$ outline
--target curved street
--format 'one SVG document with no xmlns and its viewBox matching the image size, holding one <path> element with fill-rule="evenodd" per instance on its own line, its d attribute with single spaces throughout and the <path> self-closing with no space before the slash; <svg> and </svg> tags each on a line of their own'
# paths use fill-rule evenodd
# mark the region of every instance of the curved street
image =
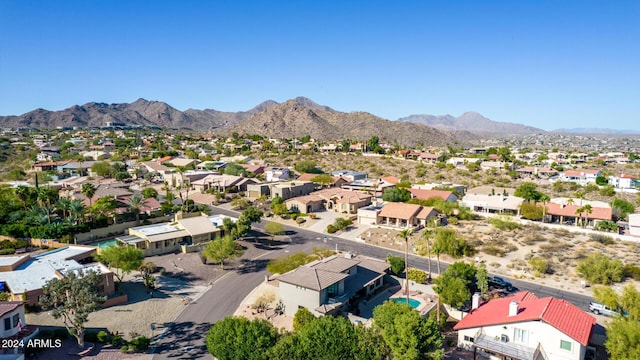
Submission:
<svg viewBox="0 0 640 360">
<path fill-rule="evenodd" d="M 244 298 L 268 276 L 266 265 L 269 260 L 290 253 L 302 251 L 310 251 L 313 247 L 322 246 L 332 249 L 337 248 L 341 251 L 347 251 L 384 260 L 388 253 L 398 256 L 405 256 L 400 252 L 330 236 L 324 241 L 325 234 L 284 225 L 290 242 L 270 248 L 265 248 L 263 253 L 251 259 L 243 259 L 240 267 L 230 271 L 214 283 L 211 288 L 198 299 L 187 306 L 170 327 L 165 330 L 154 349 L 154 359 L 176 359 L 213 358 L 207 351 L 205 342 L 206 334 L 211 324 L 233 314 Z M 509 279 L 520 290 L 531 291 L 539 297 L 552 296 L 559 299 L 564 299 L 587 311 L 590 298 L 586 296 L 529 282 Z M 409 255 L 410 266 L 424 270 L 428 270 L 428 260 L 414 255 Z M 238 217 L 238 212 L 215 207 L 215 213 Z M 254 224 L 253 229 L 263 229 L 267 221 Z M 432 259 L 432 271 L 437 274 L 437 263 Z M 441 261 L 443 272 L 449 264 Z"/>
</svg>

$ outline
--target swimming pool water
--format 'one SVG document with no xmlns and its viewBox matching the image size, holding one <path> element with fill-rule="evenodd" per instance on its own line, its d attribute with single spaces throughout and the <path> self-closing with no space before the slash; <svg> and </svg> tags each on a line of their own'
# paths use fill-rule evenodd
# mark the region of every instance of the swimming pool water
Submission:
<svg viewBox="0 0 640 360">
<path fill-rule="evenodd" d="M 416 308 L 420 305 L 420 301 L 410 298 L 409 299 L 409 306 L 410 306 L 415 309 Z M 393 298 L 392 300 L 393 302 L 406 304 L 407 303 L 407 299 L 405 298 Z"/>
</svg>

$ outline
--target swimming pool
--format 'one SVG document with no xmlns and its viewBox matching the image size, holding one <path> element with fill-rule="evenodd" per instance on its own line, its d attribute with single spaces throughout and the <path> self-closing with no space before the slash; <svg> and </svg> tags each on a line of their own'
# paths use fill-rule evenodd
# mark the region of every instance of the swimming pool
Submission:
<svg viewBox="0 0 640 360">
<path fill-rule="evenodd" d="M 102 249 L 110 247 L 115 246 L 118 244 L 118 240 L 112 239 L 111 240 L 107 240 L 95 243 L 93 243 L 89 244 L 89 245 L 98 247 Z"/>
<path fill-rule="evenodd" d="M 409 298 L 409 306 L 410 306 L 415 309 L 416 308 L 419 306 L 420 306 L 420 301 L 417 300 L 412 298 Z M 406 304 L 407 303 L 407 299 L 405 298 L 394 298 L 390 300 L 394 301 L 393 302 Z"/>
</svg>

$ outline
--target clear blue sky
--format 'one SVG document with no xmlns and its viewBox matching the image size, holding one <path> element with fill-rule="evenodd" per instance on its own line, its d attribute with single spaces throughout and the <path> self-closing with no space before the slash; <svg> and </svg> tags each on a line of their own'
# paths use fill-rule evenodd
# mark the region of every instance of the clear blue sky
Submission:
<svg viewBox="0 0 640 360">
<path fill-rule="evenodd" d="M 493 120 L 522 123 L 550 130 L 561 127 L 599 127 L 640 129 L 640 1 L 485 1 L 344 1 L 56 1 L 0 0 L 0 115 L 18 115 L 37 108 L 57 110 L 88 102 L 131 102 L 139 98 L 163 101 L 181 110 L 189 108 L 231 111 L 246 110 L 265 100 L 283 101 L 300 95 L 342 111 L 366 111 L 391 120 L 412 114 L 451 114 L 457 116 L 466 111 L 477 111 Z"/>
</svg>

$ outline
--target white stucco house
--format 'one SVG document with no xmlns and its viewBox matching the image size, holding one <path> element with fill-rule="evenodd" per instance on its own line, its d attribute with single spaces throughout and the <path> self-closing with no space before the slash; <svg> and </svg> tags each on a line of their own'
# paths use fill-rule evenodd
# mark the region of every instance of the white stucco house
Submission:
<svg viewBox="0 0 640 360">
<path fill-rule="evenodd" d="M 298 309 L 302 307 L 306 308 L 317 316 L 332 314 L 343 308 L 351 298 L 357 295 L 367 295 L 372 293 L 384 283 L 384 278 L 390 265 L 381 260 L 360 256 L 353 256 L 349 253 L 342 255 L 336 255 L 309 263 L 282 275 L 278 277 L 279 287 L 279 297 L 284 306 L 286 316 L 294 316 Z"/>
<path fill-rule="evenodd" d="M 608 183 L 616 188 L 621 189 L 635 189 L 640 186 L 640 181 L 637 180 L 635 176 L 629 174 L 625 174 L 617 174 L 613 176 L 609 176 Z"/>
<path fill-rule="evenodd" d="M 584 360 L 587 353 L 593 350 L 589 345 L 596 321 L 593 316 L 566 301 L 550 297 L 538 298 L 532 293 L 524 291 L 509 297 L 493 299 L 483 304 L 479 304 L 479 295 L 474 296 L 474 309 L 453 327 L 458 331 L 458 346 L 474 351 L 474 356 L 479 353 L 485 358 L 494 359 L 545 360 Z"/>
</svg>

